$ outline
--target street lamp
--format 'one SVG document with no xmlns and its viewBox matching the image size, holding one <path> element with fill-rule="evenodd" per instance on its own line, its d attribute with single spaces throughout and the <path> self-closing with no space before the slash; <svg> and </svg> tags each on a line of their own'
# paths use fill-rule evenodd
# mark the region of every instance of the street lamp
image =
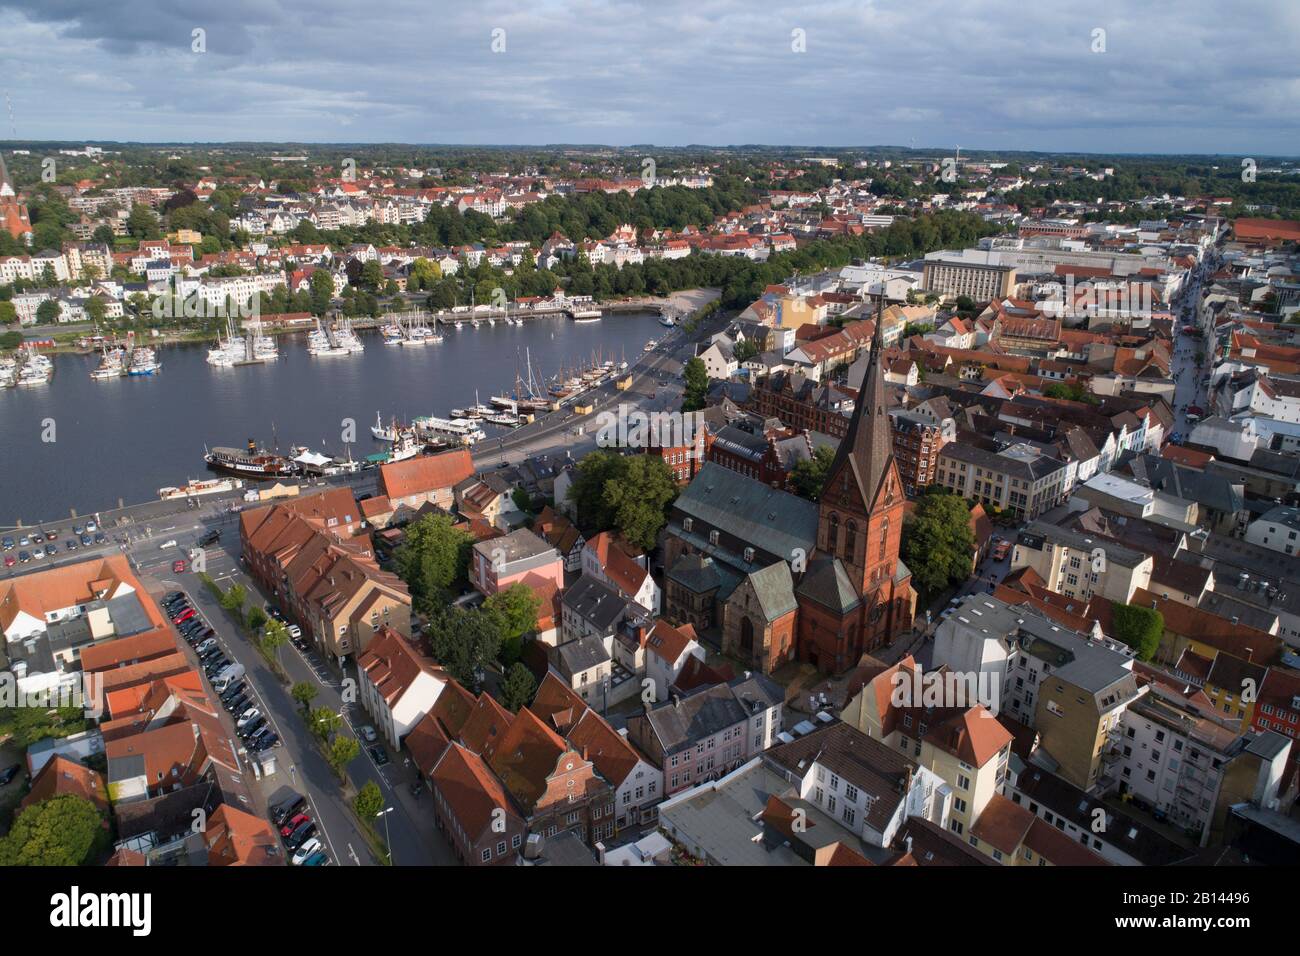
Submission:
<svg viewBox="0 0 1300 956">
<path fill-rule="evenodd" d="M 391 840 L 389 834 L 388 814 L 393 812 L 394 807 L 387 807 L 376 815 L 384 818 L 385 828 L 385 839 L 389 864 L 392 865 L 392 859 Z"/>
</svg>

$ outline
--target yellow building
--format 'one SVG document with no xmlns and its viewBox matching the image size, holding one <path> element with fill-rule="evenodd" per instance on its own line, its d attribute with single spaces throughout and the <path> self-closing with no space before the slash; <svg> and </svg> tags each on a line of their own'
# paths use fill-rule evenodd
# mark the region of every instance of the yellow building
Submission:
<svg viewBox="0 0 1300 956">
<path fill-rule="evenodd" d="M 1225 653 L 1218 653 L 1214 658 L 1202 689 L 1218 711 L 1230 719 L 1242 719 L 1244 728 L 1252 725 L 1256 700 L 1268 669 Z"/>
</svg>

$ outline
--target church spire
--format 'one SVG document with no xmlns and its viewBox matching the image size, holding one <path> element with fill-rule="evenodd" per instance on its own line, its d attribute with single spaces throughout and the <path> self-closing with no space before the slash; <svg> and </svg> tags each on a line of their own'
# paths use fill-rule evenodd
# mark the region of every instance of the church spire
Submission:
<svg viewBox="0 0 1300 956">
<path fill-rule="evenodd" d="M 828 474 L 833 479 L 840 475 L 844 467 L 849 467 L 856 480 L 865 506 L 871 508 L 892 459 L 892 442 L 884 384 L 883 355 L 883 292 L 878 305 L 869 360 L 847 432 L 839 446 L 835 460 Z"/>
<path fill-rule="evenodd" d="M 0 195 L 16 195 L 16 189 L 13 185 L 5 162 L 2 153 L 0 153 Z"/>
</svg>

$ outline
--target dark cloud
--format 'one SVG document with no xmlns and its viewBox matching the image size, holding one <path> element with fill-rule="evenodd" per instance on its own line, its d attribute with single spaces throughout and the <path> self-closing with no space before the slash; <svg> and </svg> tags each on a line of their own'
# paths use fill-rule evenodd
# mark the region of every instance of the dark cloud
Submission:
<svg viewBox="0 0 1300 956">
<path fill-rule="evenodd" d="M 1001 0 L 878 2 L 755 3 L 750 0 L 534 0 L 530 2 L 356 4 L 355 0 L 319 0 L 312 4 L 233 0 L 222 3 L 70 0 L 1 0 L 0 55 L 18 137 L 63 139 L 492 142 L 911 144 L 1123 152 L 1300 153 L 1300 124 L 1294 107 L 1300 84 L 1289 39 L 1300 26 L 1300 8 L 1289 0 L 1256 3 L 1246 17 L 1209 0 L 1173 4 L 1104 2 L 1090 6 Z M 193 30 L 205 30 L 207 53 L 191 52 Z M 504 30 L 504 52 L 492 52 L 493 30 Z"/>
</svg>

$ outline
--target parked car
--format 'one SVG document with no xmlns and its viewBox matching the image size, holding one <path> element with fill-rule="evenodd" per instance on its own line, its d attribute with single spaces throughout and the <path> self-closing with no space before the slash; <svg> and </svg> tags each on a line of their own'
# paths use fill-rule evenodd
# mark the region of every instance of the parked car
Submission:
<svg viewBox="0 0 1300 956">
<path fill-rule="evenodd" d="M 45 557 L 45 551 L 43 547 L 38 546 L 33 549 L 33 558 L 37 559 L 41 559 Z"/>
<path fill-rule="evenodd" d="M 326 852 L 322 849 L 313 854 L 304 861 L 303 866 L 316 866 L 327 865 L 329 862 L 329 858 Z"/>
<path fill-rule="evenodd" d="M 211 647 L 215 646 L 216 642 L 215 638 L 209 638 L 196 646 L 195 651 L 201 655 L 207 651 Z"/>
<path fill-rule="evenodd" d="M 287 838 L 286 843 L 289 849 L 294 851 L 306 841 L 316 834 L 317 828 L 314 822 L 307 822 L 299 827 Z"/>
<path fill-rule="evenodd" d="M 173 619 L 173 623 L 180 624 L 194 616 L 196 612 L 193 608 L 188 608 Z"/>
<path fill-rule="evenodd" d="M 213 529 L 207 532 L 197 540 L 198 546 L 205 547 L 214 543 L 220 540 L 221 534 L 220 530 Z"/>
<path fill-rule="evenodd" d="M 241 680 L 229 686 L 220 696 L 221 701 L 224 704 L 237 699 L 246 687 L 246 683 Z"/>
<path fill-rule="evenodd" d="M 12 555 L 6 554 L 4 558 L 4 563 L 5 567 L 13 567 L 17 563 L 16 558 Z"/>
<path fill-rule="evenodd" d="M 91 520 L 86 522 L 85 529 L 88 533 L 93 533 L 97 531 L 97 525 L 95 521 Z"/>
<path fill-rule="evenodd" d="M 255 707 L 250 707 L 241 714 L 236 724 L 237 729 L 241 729 L 249 724 L 255 719 L 261 716 L 261 712 Z"/>
<path fill-rule="evenodd" d="M 11 537 L 4 537 L 0 545 L 2 545 L 4 551 L 12 550 L 15 546 L 15 540 Z"/>
<path fill-rule="evenodd" d="M 78 549 L 79 545 L 76 539 L 70 538 L 65 544 L 65 550 L 70 552 Z"/>
<path fill-rule="evenodd" d="M 320 840 L 313 836 L 302 843 L 293 855 L 292 860 L 293 865 L 301 865 L 311 856 L 319 851 L 322 847 Z"/>
<path fill-rule="evenodd" d="M 377 766 L 381 767 L 385 765 L 389 762 L 389 758 L 384 748 L 380 746 L 374 746 L 369 748 L 369 752 Z"/>
<path fill-rule="evenodd" d="M 103 532 L 99 532 L 95 534 L 94 539 L 95 543 L 99 544 L 103 544 L 107 542 L 107 537 Z"/>
<path fill-rule="evenodd" d="M 14 764 L 0 771 L 0 786 L 8 785 L 15 778 L 22 768 L 22 764 Z"/>
<path fill-rule="evenodd" d="M 303 795 L 295 792 L 291 792 L 271 807 L 271 820 L 278 826 L 283 826 L 287 820 L 304 811 L 308 805 L 307 798 Z"/>
<path fill-rule="evenodd" d="M 251 720 L 236 732 L 244 741 L 250 738 L 263 728 L 266 724 L 266 720 L 264 716 L 259 715 Z"/>
<path fill-rule="evenodd" d="M 19 552 L 19 563 L 27 563 L 31 561 L 31 555 L 28 551 L 24 550 Z"/>
<path fill-rule="evenodd" d="M 238 713 L 241 709 L 245 707 L 250 703 L 250 699 L 247 693 L 242 693 L 234 699 L 230 701 L 226 704 L 227 711 L 233 714 Z"/>
<path fill-rule="evenodd" d="M 278 745 L 280 741 L 277 733 L 273 731 L 264 735 L 259 738 L 256 744 L 252 749 L 256 752 L 261 752 Z"/>
<path fill-rule="evenodd" d="M 43 544 L 45 540 L 43 534 L 38 531 L 32 533 L 30 537 L 32 544 Z"/>
<path fill-rule="evenodd" d="M 289 820 L 281 825 L 281 835 L 287 838 L 298 828 L 310 822 L 311 818 L 305 813 L 299 813 L 287 819 Z"/>
<path fill-rule="evenodd" d="M 291 638 L 302 638 L 302 633 L 301 628 L 295 624 L 291 624 L 286 628 Z"/>
<path fill-rule="evenodd" d="M 82 546 L 90 547 L 93 543 L 93 540 L 91 534 L 82 534 L 80 537 L 80 542 Z"/>
<path fill-rule="evenodd" d="M 375 743 L 378 738 L 374 727 L 368 725 L 359 728 L 358 733 L 366 743 L 371 744 Z"/>
</svg>

